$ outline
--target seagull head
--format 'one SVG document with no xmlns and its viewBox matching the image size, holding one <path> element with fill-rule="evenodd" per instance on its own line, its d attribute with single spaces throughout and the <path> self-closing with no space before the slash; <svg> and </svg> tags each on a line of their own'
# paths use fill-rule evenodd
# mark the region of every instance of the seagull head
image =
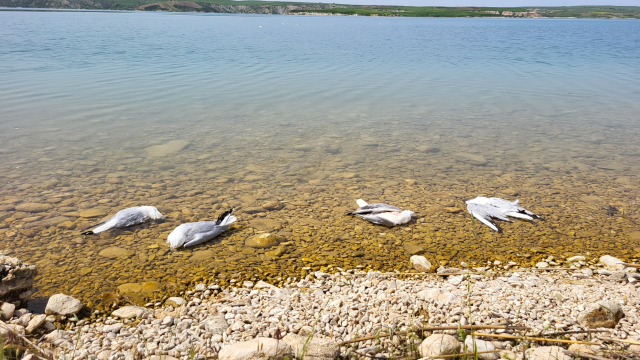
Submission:
<svg viewBox="0 0 640 360">
<path fill-rule="evenodd" d="M 180 229 L 176 228 L 168 235 L 167 241 L 170 245 L 170 249 L 174 249 L 181 246 L 187 241 L 187 237 L 185 233 L 183 233 Z"/>
<path fill-rule="evenodd" d="M 155 207 L 151 206 L 143 206 L 142 209 L 146 214 L 148 216 L 152 219 L 157 220 L 157 219 L 161 219 L 164 217 L 163 216 Z"/>
</svg>

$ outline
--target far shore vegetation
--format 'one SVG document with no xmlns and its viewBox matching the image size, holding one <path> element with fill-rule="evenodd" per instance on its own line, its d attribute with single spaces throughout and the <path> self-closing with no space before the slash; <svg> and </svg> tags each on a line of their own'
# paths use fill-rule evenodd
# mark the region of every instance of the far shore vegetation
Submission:
<svg viewBox="0 0 640 360">
<path fill-rule="evenodd" d="M 372 16 L 415 17 L 493 17 L 516 18 L 603 18 L 640 19 L 640 6 L 613 6 L 609 5 L 593 6 L 537 7 L 451 7 L 429 6 L 397 6 L 353 5 L 330 3 L 318 3 L 267 1 L 201 0 L 193 1 L 122 0 L 50 0 L 45 2 L 40 0 L 0 0 L 0 7 L 40 8 L 45 7 L 59 9 L 127 10 L 181 12 L 232 13 L 255 14 L 328 15 Z"/>
</svg>

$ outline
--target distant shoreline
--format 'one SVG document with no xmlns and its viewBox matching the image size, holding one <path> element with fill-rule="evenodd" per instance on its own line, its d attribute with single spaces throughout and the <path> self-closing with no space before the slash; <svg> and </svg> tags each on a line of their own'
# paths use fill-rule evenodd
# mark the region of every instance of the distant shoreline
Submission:
<svg viewBox="0 0 640 360">
<path fill-rule="evenodd" d="M 103 11 L 137 11 L 182 12 L 224 14 L 248 14 L 265 15 L 270 14 L 287 15 L 328 16 L 402 17 L 486 18 L 501 19 L 533 19 L 537 18 L 548 19 L 640 19 L 640 6 L 579 6 L 557 7 L 507 8 L 483 7 L 424 7 L 402 6 L 348 5 L 330 3 L 307 3 L 255 1 L 209 0 L 203 2 L 199 1 L 165 1 L 155 2 L 148 0 L 133 5 L 125 0 L 90 0 L 86 1 L 74 0 L 67 1 L 55 0 L 46 3 L 50 7 L 40 7 L 42 2 L 35 0 L 0 0 L 0 11 L 84 11 L 88 12 Z"/>
</svg>

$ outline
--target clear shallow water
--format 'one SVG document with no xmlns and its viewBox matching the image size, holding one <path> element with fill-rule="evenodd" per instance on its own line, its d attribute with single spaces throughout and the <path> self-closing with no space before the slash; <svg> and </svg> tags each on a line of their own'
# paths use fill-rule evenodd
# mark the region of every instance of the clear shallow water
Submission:
<svg viewBox="0 0 640 360">
<path fill-rule="evenodd" d="M 215 276 L 219 280 L 298 278 L 308 269 L 367 266 L 384 270 L 407 270 L 407 244 L 417 244 L 432 263 L 466 260 L 471 226 L 462 201 L 480 195 L 520 198 L 523 205 L 546 218 L 545 223 L 503 223 L 504 234 L 496 235 L 478 226 L 470 257 L 472 263 L 496 259 L 529 264 L 551 255 L 612 253 L 631 261 L 640 250 L 637 197 L 640 168 L 640 65 L 640 23 L 636 21 L 594 20 L 417 19 L 284 16 L 235 16 L 148 13 L 0 12 L 0 237 L 5 251 L 41 266 L 37 296 L 65 292 L 88 298 L 121 287 L 120 291 L 151 298 L 162 287 L 179 288 L 183 280 Z M 238 207 L 238 228 L 213 242 L 175 254 L 166 254 L 165 236 L 181 222 L 211 219 L 229 206 Z M 121 208 L 141 204 L 157 205 L 168 217 L 165 222 L 81 239 L 78 230 Z M 369 201 L 387 201 L 418 212 L 417 220 L 409 225 L 389 230 L 344 215 L 359 196 Z M 276 250 L 244 247 L 244 240 L 262 231 L 277 231 L 287 240 Z M 188 145 L 175 153 L 149 147 L 173 141 Z M 284 208 L 262 212 L 258 207 L 277 200 Z M 36 213 L 23 204 L 47 204 Z M 115 256 L 100 252 L 116 246 Z"/>
</svg>

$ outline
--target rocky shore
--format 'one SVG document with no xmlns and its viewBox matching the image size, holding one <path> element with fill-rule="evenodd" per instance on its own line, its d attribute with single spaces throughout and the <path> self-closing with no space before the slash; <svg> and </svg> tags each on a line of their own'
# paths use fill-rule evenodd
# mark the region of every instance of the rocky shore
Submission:
<svg viewBox="0 0 640 360">
<path fill-rule="evenodd" d="M 27 310 L 6 311 L 3 303 L 3 337 L 8 327 L 19 334 L 33 337 L 44 351 L 52 351 L 58 359 L 107 359 L 177 358 L 186 359 L 240 359 L 302 357 L 327 359 L 351 357 L 400 358 L 436 357 L 445 354 L 469 352 L 473 346 L 468 325 L 494 327 L 476 329 L 475 343 L 482 359 L 523 358 L 548 359 L 550 354 L 563 359 L 578 355 L 640 354 L 639 277 L 635 269 L 610 256 L 603 256 L 598 264 L 588 266 L 583 257 L 575 257 L 571 268 L 520 269 L 513 265 L 508 271 L 500 264 L 474 269 L 439 268 L 436 274 L 403 275 L 348 270 L 333 274 L 316 272 L 297 282 L 291 282 L 279 287 L 262 282 L 245 281 L 240 287 L 222 289 L 216 284 L 200 284 L 180 297 L 169 298 L 163 303 L 148 303 L 146 307 L 126 306 L 109 313 L 95 312 L 94 320 L 77 320 L 72 314 L 79 311 L 77 300 L 65 295 L 51 297 L 45 314 L 30 314 Z M 509 335 L 543 337 L 547 334 L 568 332 L 555 338 L 569 342 L 546 342 L 508 339 Z M 53 330 L 65 322 L 68 330 Z M 432 329 L 450 325 L 448 330 Z M 468 327 L 463 333 L 457 326 Z M 422 265 L 414 258 L 415 267 Z"/>
</svg>

